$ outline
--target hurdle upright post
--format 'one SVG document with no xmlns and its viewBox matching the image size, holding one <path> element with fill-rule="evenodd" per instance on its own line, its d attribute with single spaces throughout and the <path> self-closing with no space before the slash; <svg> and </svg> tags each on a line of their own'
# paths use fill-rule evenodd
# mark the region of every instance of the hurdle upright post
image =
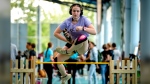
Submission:
<svg viewBox="0 0 150 84">
<path fill-rule="evenodd" d="M 35 84 L 35 64 L 36 56 L 33 56 L 33 59 L 31 61 L 31 67 L 33 70 L 33 72 L 31 74 L 31 84 Z"/>
<path fill-rule="evenodd" d="M 13 78 L 12 80 L 13 76 L 12 78 L 13 74 L 11 71 L 12 65 L 12 60 L 10 60 L 10 84 L 12 84 L 12 83 Z"/>
</svg>

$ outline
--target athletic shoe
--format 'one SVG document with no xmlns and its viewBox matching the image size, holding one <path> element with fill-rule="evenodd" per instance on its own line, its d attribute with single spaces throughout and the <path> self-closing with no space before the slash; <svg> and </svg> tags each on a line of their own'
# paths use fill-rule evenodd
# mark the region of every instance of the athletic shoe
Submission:
<svg viewBox="0 0 150 84">
<path fill-rule="evenodd" d="M 62 79 L 62 84 L 64 84 L 71 78 L 71 74 L 67 74 L 66 76 L 62 77 L 62 78 L 61 81 Z"/>
</svg>

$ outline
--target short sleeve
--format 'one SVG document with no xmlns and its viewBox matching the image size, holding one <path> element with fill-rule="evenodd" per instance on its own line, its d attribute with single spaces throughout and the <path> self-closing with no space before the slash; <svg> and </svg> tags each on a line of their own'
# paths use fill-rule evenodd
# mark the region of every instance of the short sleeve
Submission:
<svg viewBox="0 0 150 84">
<path fill-rule="evenodd" d="M 53 54 L 53 51 L 51 49 L 50 51 L 50 56 L 54 55 Z"/>
<path fill-rule="evenodd" d="M 30 56 L 36 56 L 36 52 L 33 50 L 32 50 L 28 53 L 30 53 Z"/>
<path fill-rule="evenodd" d="M 118 49 L 118 56 L 121 57 L 121 53 Z"/>
<path fill-rule="evenodd" d="M 61 23 L 59 27 L 60 27 L 61 30 L 65 30 L 63 29 L 67 28 L 67 26 L 66 21 L 65 21 Z"/>
<path fill-rule="evenodd" d="M 94 56 L 94 59 L 97 63 L 98 59 L 98 52 L 97 48 L 93 48 L 93 52 L 92 52 Z"/>
<path fill-rule="evenodd" d="M 43 54 L 44 57 L 47 57 L 45 56 L 46 54 L 46 49 Z"/>
<path fill-rule="evenodd" d="M 84 23 L 87 28 L 91 23 L 91 21 L 86 17 L 84 18 L 85 22 L 86 23 Z"/>
</svg>

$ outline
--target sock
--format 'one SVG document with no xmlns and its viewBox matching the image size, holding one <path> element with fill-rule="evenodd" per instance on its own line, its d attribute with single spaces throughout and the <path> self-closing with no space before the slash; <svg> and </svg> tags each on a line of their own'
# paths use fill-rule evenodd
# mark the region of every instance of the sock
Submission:
<svg viewBox="0 0 150 84">
<path fill-rule="evenodd" d="M 57 68 L 58 67 L 60 74 L 61 72 L 62 77 L 66 76 L 66 72 L 65 68 L 63 64 L 57 64 Z"/>
</svg>

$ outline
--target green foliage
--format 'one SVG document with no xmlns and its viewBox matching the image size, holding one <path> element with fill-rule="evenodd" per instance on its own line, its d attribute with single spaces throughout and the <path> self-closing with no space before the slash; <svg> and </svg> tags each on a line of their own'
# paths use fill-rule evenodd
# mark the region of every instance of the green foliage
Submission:
<svg viewBox="0 0 150 84">
<path fill-rule="evenodd" d="M 28 36 L 27 41 L 30 42 L 37 44 L 37 38 L 35 38 L 36 36 L 36 24 L 35 23 L 33 24 L 29 23 L 27 24 L 28 26 L 27 25 L 28 30 L 27 28 L 28 34 Z M 36 48 L 37 48 L 37 47 L 36 46 Z"/>
<path fill-rule="evenodd" d="M 32 37 L 28 37 L 28 42 L 31 42 L 37 44 L 36 38 Z"/>
<path fill-rule="evenodd" d="M 28 4 L 26 0 L 26 2 L 23 0 L 15 0 L 17 1 L 13 0 L 16 2 L 11 2 L 11 9 L 16 8 L 21 8 L 24 15 L 23 17 L 19 18 L 19 20 L 22 20 L 27 23 L 32 23 L 37 21 L 33 21 L 33 18 L 36 18 L 36 7 L 33 7 L 34 0 L 27 0 L 29 1 Z M 30 3 L 29 4 L 29 2 L 30 2 Z M 26 5 L 26 6 L 25 7 L 25 5 Z M 17 11 L 16 10 L 16 12 L 17 12 Z"/>
<path fill-rule="evenodd" d="M 48 23 L 43 23 L 41 24 L 42 32 L 42 36 L 49 36 L 50 30 L 49 26 L 51 25 Z"/>
<path fill-rule="evenodd" d="M 42 50 L 41 48 L 42 51 L 46 49 L 47 48 L 47 44 L 50 40 L 50 34 L 49 36 L 50 32 L 50 28 L 49 25 L 51 24 L 48 23 L 42 23 L 41 25 L 42 31 L 42 35 L 41 42 Z"/>
<path fill-rule="evenodd" d="M 47 49 L 47 43 L 49 42 L 50 38 L 46 38 L 45 37 L 41 38 L 41 43 L 42 49 L 40 50 L 45 51 L 43 50 Z"/>
<path fill-rule="evenodd" d="M 28 36 L 36 36 L 36 30 L 37 32 L 36 28 L 36 24 L 34 23 L 30 24 L 32 23 L 28 23 Z"/>
</svg>

